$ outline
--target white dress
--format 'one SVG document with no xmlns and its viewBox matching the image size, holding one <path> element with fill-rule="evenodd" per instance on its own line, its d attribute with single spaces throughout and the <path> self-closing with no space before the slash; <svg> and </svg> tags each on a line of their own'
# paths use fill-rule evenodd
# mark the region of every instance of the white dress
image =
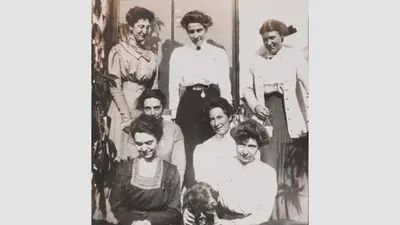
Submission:
<svg viewBox="0 0 400 225">
<path fill-rule="evenodd" d="M 234 158 L 222 161 L 219 168 L 220 169 L 214 172 L 219 172 L 218 176 L 216 189 L 219 192 L 221 205 L 225 208 L 232 212 L 248 216 L 242 219 L 237 219 L 233 221 L 236 225 L 245 225 L 260 224 L 268 221 L 272 213 L 274 207 L 275 199 L 277 192 L 277 185 L 276 172 L 273 168 L 257 159 L 254 161 L 246 165 L 241 164 L 238 159 Z"/>
<path fill-rule="evenodd" d="M 195 174 L 195 180 L 198 182 L 205 182 L 209 184 L 213 187 L 216 185 L 216 178 L 215 171 L 221 167 L 221 162 L 227 159 L 231 159 L 237 156 L 236 145 L 235 140 L 231 137 L 230 130 L 221 138 L 217 135 L 215 135 L 206 141 L 202 144 L 196 146 L 194 153 L 193 159 L 193 163 Z M 256 158 L 259 159 L 261 153 L 257 152 Z"/>
</svg>

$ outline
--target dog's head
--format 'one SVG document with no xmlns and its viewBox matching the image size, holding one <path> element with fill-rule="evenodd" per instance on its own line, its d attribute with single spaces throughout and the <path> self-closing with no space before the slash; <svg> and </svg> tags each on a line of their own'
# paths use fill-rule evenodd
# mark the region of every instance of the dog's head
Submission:
<svg viewBox="0 0 400 225">
<path fill-rule="evenodd" d="M 189 210 L 195 217 L 195 225 L 210 225 L 214 224 L 214 216 L 216 212 L 216 208 L 218 204 L 218 200 L 219 194 L 208 184 L 203 182 L 199 182 L 191 188 L 185 192 L 183 199 L 183 208 Z"/>
</svg>

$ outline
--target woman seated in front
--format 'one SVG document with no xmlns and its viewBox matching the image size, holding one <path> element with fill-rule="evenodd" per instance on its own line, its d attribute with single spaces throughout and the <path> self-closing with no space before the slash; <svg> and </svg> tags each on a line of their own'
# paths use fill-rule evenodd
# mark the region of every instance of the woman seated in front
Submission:
<svg viewBox="0 0 400 225">
<path fill-rule="evenodd" d="M 215 133 L 216 134 L 202 144 L 196 146 L 193 156 L 193 161 L 194 173 L 196 182 L 202 181 L 212 185 L 215 177 L 215 169 L 217 169 L 220 160 L 226 158 L 232 158 L 236 156 L 235 146 L 235 142 L 229 134 L 231 128 L 230 123 L 232 119 L 233 109 L 227 100 L 221 97 L 217 97 L 209 103 L 207 108 L 209 123 Z"/>
<path fill-rule="evenodd" d="M 216 183 L 213 187 L 219 194 L 219 202 L 220 206 L 217 210 L 218 218 L 214 219 L 221 225 L 227 224 L 246 225 L 258 225 L 268 222 L 273 209 L 277 192 L 277 187 L 276 172 L 273 168 L 257 159 L 256 155 L 262 145 L 268 144 L 268 135 L 264 127 L 254 120 L 250 119 L 240 123 L 237 127 L 231 129 L 230 133 L 236 143 L 237 156 L 236 157 L 220 161 L 218 169 L 213 172 L 217 178 Z M 194 220 L 193 215 L 186 209 L 184 209 L 184 220 L 185 224 L 193 224 Z"/>
<path fill-rule="evenodd" d="M 233 116 L 233 108 L 226 99 L 219 97 L 215 97 L 208 105 L 207 111 L 208 113 L 208 120 L 211 127 L 215 133 L 215 135 L 195 148 L 193 159 L 194 173 L 196 182 L 205 182 L 211 185 L 215 186 L 215 171 L 219 169 L 220 161 L 225 159 L 234 158 L 237 154 L 235 140 L 231 137 L 230 133 Z M 257 152 L 256 159 L 260 158 L 259 152 Z"/>
<path fill-rule="evenodd" d="M 162 124 L 154 117 L 143 114 L 130 126 L 130 134 L 133 138 L 139 153 L 138 157 L 119 162 L 110 198 L 111 206 L 115 216 L 121 225 L 177 225 L 181 223 L 180 202 L 180 177 L 176 167 L 168 162 L 161 159 L 156 153 L 158 143 L 163 133 Z"/>
</svg>

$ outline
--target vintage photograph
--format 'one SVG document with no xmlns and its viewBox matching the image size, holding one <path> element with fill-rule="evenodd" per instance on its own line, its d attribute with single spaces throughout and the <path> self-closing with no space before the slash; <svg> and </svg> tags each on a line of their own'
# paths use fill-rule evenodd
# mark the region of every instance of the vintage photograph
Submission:
<svg viewBox="0 0 400 225">
<path fill-rule="evenodd" d="M 91 151 L 92 191 L 92 225 L 228 225 L 309 225 L 308 123 L 309 73 L 308 59 L 309 31 L 308 0 L 92 0 L 92 48 L 92 147 Z"/>
</svg>

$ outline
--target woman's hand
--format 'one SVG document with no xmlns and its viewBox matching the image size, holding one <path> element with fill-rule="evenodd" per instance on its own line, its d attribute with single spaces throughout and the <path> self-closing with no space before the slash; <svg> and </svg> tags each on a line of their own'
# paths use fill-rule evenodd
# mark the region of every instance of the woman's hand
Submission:
<svg viewBox="0 0 400 225">
<path fill-rule="evenodd" d="M 193 225 L 195 221 L 194 220 L 194 215 L 190 213 L 188 209 L 184 209 L 183 216 L 184 225 Z"/>
<path fill-rule="evenodd" d="M 257 105 L 254 110 L 255 110 L 255 112 L 256 116 L 263 120 L 265 120 L 266 116 L 268 116 L 270 113 L 267 107 L 261 105 Z"/>
<path fill-rule="evenodd" d="M 127 133 L 129 133 L 129 128 L 133 121 L 133 120 L 129 118 L 129 119 L 124 121 L 124 120 L 122 121 L 121 126 L 121 130 L 122 130 Z"/>
</svg>

